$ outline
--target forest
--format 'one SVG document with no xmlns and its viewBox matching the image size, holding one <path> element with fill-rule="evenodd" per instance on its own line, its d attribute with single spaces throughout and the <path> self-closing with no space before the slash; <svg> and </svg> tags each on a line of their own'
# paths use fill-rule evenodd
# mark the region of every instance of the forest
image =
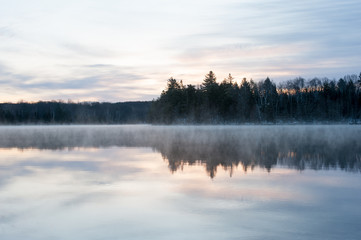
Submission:
<svg viewBox="0 0 361 240">
<path fill-rule="evenodd" d="M 142 123 L 146 122 L 151 102 L 134 102 L 112 103 L 86 102 L 79 102 L 81 103 L 54 101 L 46 102 L 29 103 L 24 102 L 16 103 L 0 103 L 0 123 L 5 124 L 89 124 L 111 124 Z"/>
<path fill-rule="evenodd" d="M 205 77 L 201 85 L 196 86 L 192 85 L 183 85 L 183 82 L 172 78 L 168 80 L 166 88 L 158 99 L 153 102 L 149 115 L 149 121 L 153 123 L 164 123 L 168 124 L 177 123 L 235 123 L 281 123 L 304 122 L 342 122 L 359 123 L 361 112 L 361 75 L 348 75 L 336 81 L 325 78 L 315 78 L 307 80 L 301 77 L 283 82 L 278 86 L 268 78 L 257 83 L 252 80 L 243 79 L 240 84 L 236 83 L 230 73 L 221 83 L 217 83 L 215 75 L 211 70 Z"/>
<path fill-rule="evenodd" d="M 306 79 L 299 77 L 281 83 L 277 86 L 270 78 L 257 82 L 245 78 L 238 84 L 231 74 L 219 83 L 214 72 L 210 71 L 199 85 L 184 85 L 182 80 L 171 78 L 167 80 L 166 88 L 156 100 L 139 102 L 121 102 L 115 103 L 101 102 L 82 102 L 42 101 L 34 103 L 23 102 L 13 103 L 0 103 L 0 124 L 118 124 L 141 123 L 164 124 L 231 124 L 254 123 L 315 123 L 319 122 L 332 123 L 340 122 L 347 123 L 361 123 L 361 75 L 347 75 L 337 81 L 333 79 L 321 78 Z"/>
</svg>

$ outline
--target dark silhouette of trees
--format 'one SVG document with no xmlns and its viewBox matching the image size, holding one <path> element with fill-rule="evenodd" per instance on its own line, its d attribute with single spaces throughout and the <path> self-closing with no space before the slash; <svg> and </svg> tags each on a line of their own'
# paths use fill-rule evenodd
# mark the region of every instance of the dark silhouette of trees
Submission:
<svg viewBox="0 0 361 240">
<path fill-rule="evenodd" d="M 205 104 L 206 111 L 202 111 L 205 112 L 202 114 L 207 115 L 209 116 L 205 117 L 208 119 L 217 117 L 219 113 L 220 107 L 218 104 L 221 99 L 219 99 L 221 94 L 219 86 L 217 82 L 216 83 L 216 78 L 215 74 L 211 71 L 206 75 L 205 74 L 205 78 L 203 81 L 201 88 L 202 92 L 205 99 Z"/>
<path fill-rule="evenodd" d="M 217 90 L 218 96 L 217 96 L 219 103 L 219 110 L 218 108 L 219 115 L 224 116 L 225 119 L 231 120 L 233 116 L 232 117 L 233 113 L 237 110 L 237 100 L 236 102 L 237 94 L 237 90 L 234 85 L 233 81 L 233 77 L 229 74 L 228 78 L 224 79 L 220 85 L 218 91 Z M 216 102 L 215 105 L 217 104 Z"/>
<path fill-rule="evenodd" d="M 251 88 L 251 86 L 249 82 L 244 78 L 240 86 L 238 93 L 238 103 L 240 114 L 240 119 L 243 121 L 249 121 L 251 118 L 251 112 L 254 111 L 255 97 Z"/>
<path fill-rule="evenodd" d="M 321 121 L 334 122 L 343 121 L 356 123 L 360 122 L 361 112 L 361 75 L 347 75 L 337 81 L 326 78 L 314 78 L 309 80 L 299 77 L 282 83 L 277 87 L 268 77 L 263 81 L 256 83 L 251 80 L 243 79 L 239 85 L 234 80 L 231 74 L 218 85 L 215 74 L 211 70 L 205 77 L 200 87 L 189 85 L 185 86 L 176 79 L 171 78 L 173 88 L 168 86 L 158 99 L 154 101 L 150 114 L 151 123 L 231 123 L 256 122 L 292 122 L 296 121 L 307 122 Z"/>
<path fill-rule="evenodd" d="M 203 80 L 203 84 L 202 84 L 205 90 L 210 89 L 210 87 L 217 85 L 216 81 L 216 77 L 214 73 L 211 70 L 209 73 L 205 75 L 205 79 Z"/>
<path fill-rule="evenodd" d="M 82 123 L 86 124 L 95 123 L 106 124 L 127 123 L 143 123 L 147 121 L 148 114 L 151 103 L 149 102 L 135 102 L 113 103 L 86 102 L 78 103 L 68 102 L 68 103 L 52 101 L 50 102 L 41 102 L 34 103 L 26 103 L 22 102 L 18 103 L 0 103 L 0 124 L 25 124 L 29 123 L 54 124 L 63 124 Z"/>
<path fill-rule="evenodd" d="M 0 103 L 0 124 L 24 124 L 28 123 L 65 124 L 80 123 L 89 124 L 94 123 L 105 124 L 128 123 L 163 123 L 168 124 L 205 123 L 209 124 L 226 123 L 243 123 L 252 122 L 261 123 L 310 122 L 338 122 L 361 123 L 361 75 L 347 75 L 337 81 L 326 78 L 314 78 L 309 80 L 299 77 L 284 82 L 276 86 L 269 77 L 257 83 L 252 80 L 243 79 L 239 85 L 230 74 L 219 84 L 214 72 L 210 71 L 205 77 L 201 85 L 195 86 L 190 84 L 184 85 L 182 81 L 172 78 L 168 79 L 166 88 L 157 100 L 146 102 L 102 103 L 96 102 L 83 102 L 79 103 L 58 101 L 30 103 L 23 102 L 15 103 Z"/>
<path fill-rule="evenodd" d="M 274 121 L 276 117 L 278 101 L 278 97 L 277 93 L 276 86 L 275 84 L 271 82 L 271 80 L 267 77 L 263 83 L 263 81 L 259 82 L 259 91 L 260 103 L 259 101 L 261 111 L 266 121 Z"/>
</svg>

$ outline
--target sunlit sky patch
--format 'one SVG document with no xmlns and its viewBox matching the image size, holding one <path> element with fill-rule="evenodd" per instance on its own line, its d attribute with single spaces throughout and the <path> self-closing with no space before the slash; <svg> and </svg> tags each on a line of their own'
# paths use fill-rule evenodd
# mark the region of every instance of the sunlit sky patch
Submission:
<svg viewBox="0 0 361 240">
<path fill-rule="evenodd" d="M 326 0 L 287 1 L 281 0 L 131 0 L 118 1 L 114 0 L 82 0 L 40 1 L 14 0 L 10 1 L 0 0 L 0 101 L 7 102 L 48 100 L 105 101 L 151 100 L 159 95 L 169 77 L 181 79 L 187 84 L 197 84 L 201 82 L 208 71 L 213 70 L 220 81 L 230 73 L 239 81 L 243 77 L 252 78 L 257 81 L 268 76 L 276 82 L 300 76 L 308 78 L 316 76 L 322 77 L 339 78 L 347 74 L 358 74 L 361 70 L 361 2 L 357 0 L 334 1 Z"/>
</svg>

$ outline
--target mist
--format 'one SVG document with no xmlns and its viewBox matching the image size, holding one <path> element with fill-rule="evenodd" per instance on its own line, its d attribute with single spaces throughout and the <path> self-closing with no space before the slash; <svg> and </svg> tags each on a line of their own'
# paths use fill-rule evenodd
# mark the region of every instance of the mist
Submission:
<svg viewBox="0 0 361 240">
<path fill-rule="evenodd" d="M 263 125 L 233 126 L 163 126 L 141 125 L 74 125 L 70 126 L 0 126 L 0 148 L 36 149 L 47 150 L 71 150 L 79 148 L 139 147 L 146 147 L 160 153 L 169 165 L 169 171 L 174 172 L 180 170 L 185 165 L 202 165 L 206 168 L 208 175 L 212 178 L 216 176 L 217 169 L 220 165 L 232 175 L 234 169 L 240 166 L 247 172 L 257 166 L 270 171 L 277 165 L 299 170 L 310 169 L 341 169 L 346 171 L 361 172 L 361 143 L 358 138 L 361 134 L 361 126 L 353 125 L 300 125 L 272 126 Z"/>
</svg>

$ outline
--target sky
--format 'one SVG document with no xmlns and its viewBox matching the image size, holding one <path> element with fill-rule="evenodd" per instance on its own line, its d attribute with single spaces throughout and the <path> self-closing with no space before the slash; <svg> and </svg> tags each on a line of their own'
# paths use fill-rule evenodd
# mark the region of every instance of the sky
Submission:
<svg viewBox="0 0 361 240">
<path fill-rule="evenodd" d="M 211 69 L 215 73 L 220 83 L 230 72 L 238 82 L 245 77 L 256 81 L 263 80 L 268 76 L 276 83 L 300 76 L 307 78 L 318 77 L 340 78 L 347 74 L 359 74 L 361 70 L 361 0 L 311 0 L 295 1 L 273 0 L 96 0 L 31 0 L 0 0 L 0 102 L 37 101 L 41 100 L 104 101 L 110 102 L 151 100 L 157 98 L 165 87 L 167 79 L 171 77 L 182 80 L 184 84 L 200 84 Z"/>
</svg>

